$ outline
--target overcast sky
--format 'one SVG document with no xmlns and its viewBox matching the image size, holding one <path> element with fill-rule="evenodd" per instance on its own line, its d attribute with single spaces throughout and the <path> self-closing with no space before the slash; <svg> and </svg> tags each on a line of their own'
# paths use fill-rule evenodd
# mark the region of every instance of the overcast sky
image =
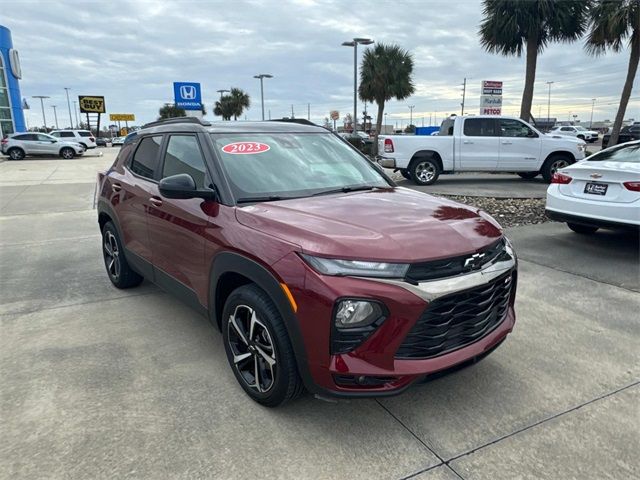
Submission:
<svg viewBox="0 0 640 480">
<path fill-rule="evenodd" d="M 307 117 L 307 104 L 311 105 L 311 121 L 320 122 L 335 108 L 342 116 L 353 109 L 353 50 L 340 44 L 355 37 L 368 37 L 377 41 L 397 43 L 414 54 L 416 94 L 404 102 L 391 101 L 387 106 L 388 122 L 409 122 L 409 105 L 414 105 L 414 122 L 420 127 L 422 120 L 460 112 L 462 78 L 468 77 L 466 111 L 478 114 L 480 80 L 502 80 L 504 84 L 503 114 L 518 114 L 524 75 L 524 59 L 486 54 L 479 45 L 477 31 L 481 16 L 481 0 L 417 1 L 333 1 L 329 0 L 227 1 L 63 1 L 3 0 L 0 23 L 11 29 L 15 48 L 20 51 L 23 75 L 20 89 L 32 107 L 27 118 L 29 125 L 42 124 L 39 101 L 29 98 L 33 95 L 51 95 L 45 106 L 48 119 L 53 117 L 51 105 L 57 105 L 60 128 L 69 124 L 64 87 L 70 87 L 73 95 L 104 95 L 109 113 L 135 113 L 138 123 L 156 119 L 158 108 L 173 99 L 172 81 L 200 81 L 210 120 L 217 90 L 236 86 L 249 92 L 253 103 L 247 114 L 249 120 L 260 120 L 260 89 L 254 74 L 269 73 L 275 77 L 265 81 L 265 108 L 273 118 L 291 114 L 291 104 L 297 117 Z M 539 57 L 532 114 L 546 116 L 548 81 L 554 81 L 551 94 L 551 116 L 566 120 L 573 114 L 589 122 L 592 98 L 596 98 L 594 119 L 614 119 L 625 77 L 629 51 L 592 59 L 584 53 L 582 42 L 552 45 Z M 640 95 L 637 77 L 626 117 L 640 118 Z"/>
</svg>

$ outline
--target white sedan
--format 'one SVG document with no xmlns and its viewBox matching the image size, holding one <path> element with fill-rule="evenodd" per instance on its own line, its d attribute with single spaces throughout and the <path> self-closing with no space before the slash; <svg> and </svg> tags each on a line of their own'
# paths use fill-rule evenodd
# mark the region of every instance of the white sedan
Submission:
<svg viewBox="0 0 640 480">
<path fill-rule="evenodd" d="M 554 175 L 547 191 L 546 212 L 549 218 L 566 223 L 570 229 L 578 233 L 592 233 L 601 228 L 621 228 L 640 229 L 640 141 L 633 141 L 605 149 L 580 162 L 560 170 Z"/>
</svg>

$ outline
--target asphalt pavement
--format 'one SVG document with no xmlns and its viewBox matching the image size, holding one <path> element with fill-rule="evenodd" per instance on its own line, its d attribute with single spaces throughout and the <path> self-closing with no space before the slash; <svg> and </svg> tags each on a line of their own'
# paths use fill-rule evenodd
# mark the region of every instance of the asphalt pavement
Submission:
<svg viewBox="0 0 640 480">
<path fill-rule="evenodd" d="M 116 149 L 105 149 L 104 157 L 0 162 L 0 479 L 73 478 L 134 478 L 299 479 L 303 478 L 402 479 L 569 479 L 640 478 L 640 415 L 640 350 L 638 238 L 607 232 L 581 237 L 557 222 L 508 229 L 520 260 L 515 330 L 498 350 L 475 366 L 411 389 L 396 398 L 324 402 L 308 395 L 278 410 L 263 408 L 245 396 L 229 369 L 219 333 L 202 317 L 149 283 L 125 292 L 112 287 L 103 269 L 96 213 L 92 208 L 96 172 L 111 164 Z"/>
</svg>

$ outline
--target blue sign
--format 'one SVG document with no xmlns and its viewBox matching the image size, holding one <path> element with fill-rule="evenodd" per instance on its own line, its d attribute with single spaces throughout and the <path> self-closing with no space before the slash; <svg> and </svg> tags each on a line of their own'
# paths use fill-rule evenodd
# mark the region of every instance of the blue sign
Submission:
<svg viewBox="0 0 640 480">
<path fill-rule="evenodd" d="M 201 95 L 201 90 L 200 83 L 188 82 L 174 82 L 174 100 L 177 107 L 187 110 L 202 110 Z"/>
</svg>

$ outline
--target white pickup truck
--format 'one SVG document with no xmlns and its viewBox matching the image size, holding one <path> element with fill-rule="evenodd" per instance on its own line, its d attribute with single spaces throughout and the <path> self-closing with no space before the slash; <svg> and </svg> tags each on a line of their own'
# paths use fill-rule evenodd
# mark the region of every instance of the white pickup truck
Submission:
<svg viewBox="0 0 640 480">
<path fill-rule="evenodd" d="M 557 170 L 584 158 L 586 143 L 578 138 L 545 134 L 518 118 L 501 116 L 452 116 L 442 122 L 438 135 L 427 136 L 405 135 L 382 135 L 378 137 L 379 165 L 400 171 L 404 177 L 420 185 L 432 185 L 441 174 L 461 172 L 513 172 L 525 179 L 531 179 L 541 174 L 547 182 Z"/>
</svg>

